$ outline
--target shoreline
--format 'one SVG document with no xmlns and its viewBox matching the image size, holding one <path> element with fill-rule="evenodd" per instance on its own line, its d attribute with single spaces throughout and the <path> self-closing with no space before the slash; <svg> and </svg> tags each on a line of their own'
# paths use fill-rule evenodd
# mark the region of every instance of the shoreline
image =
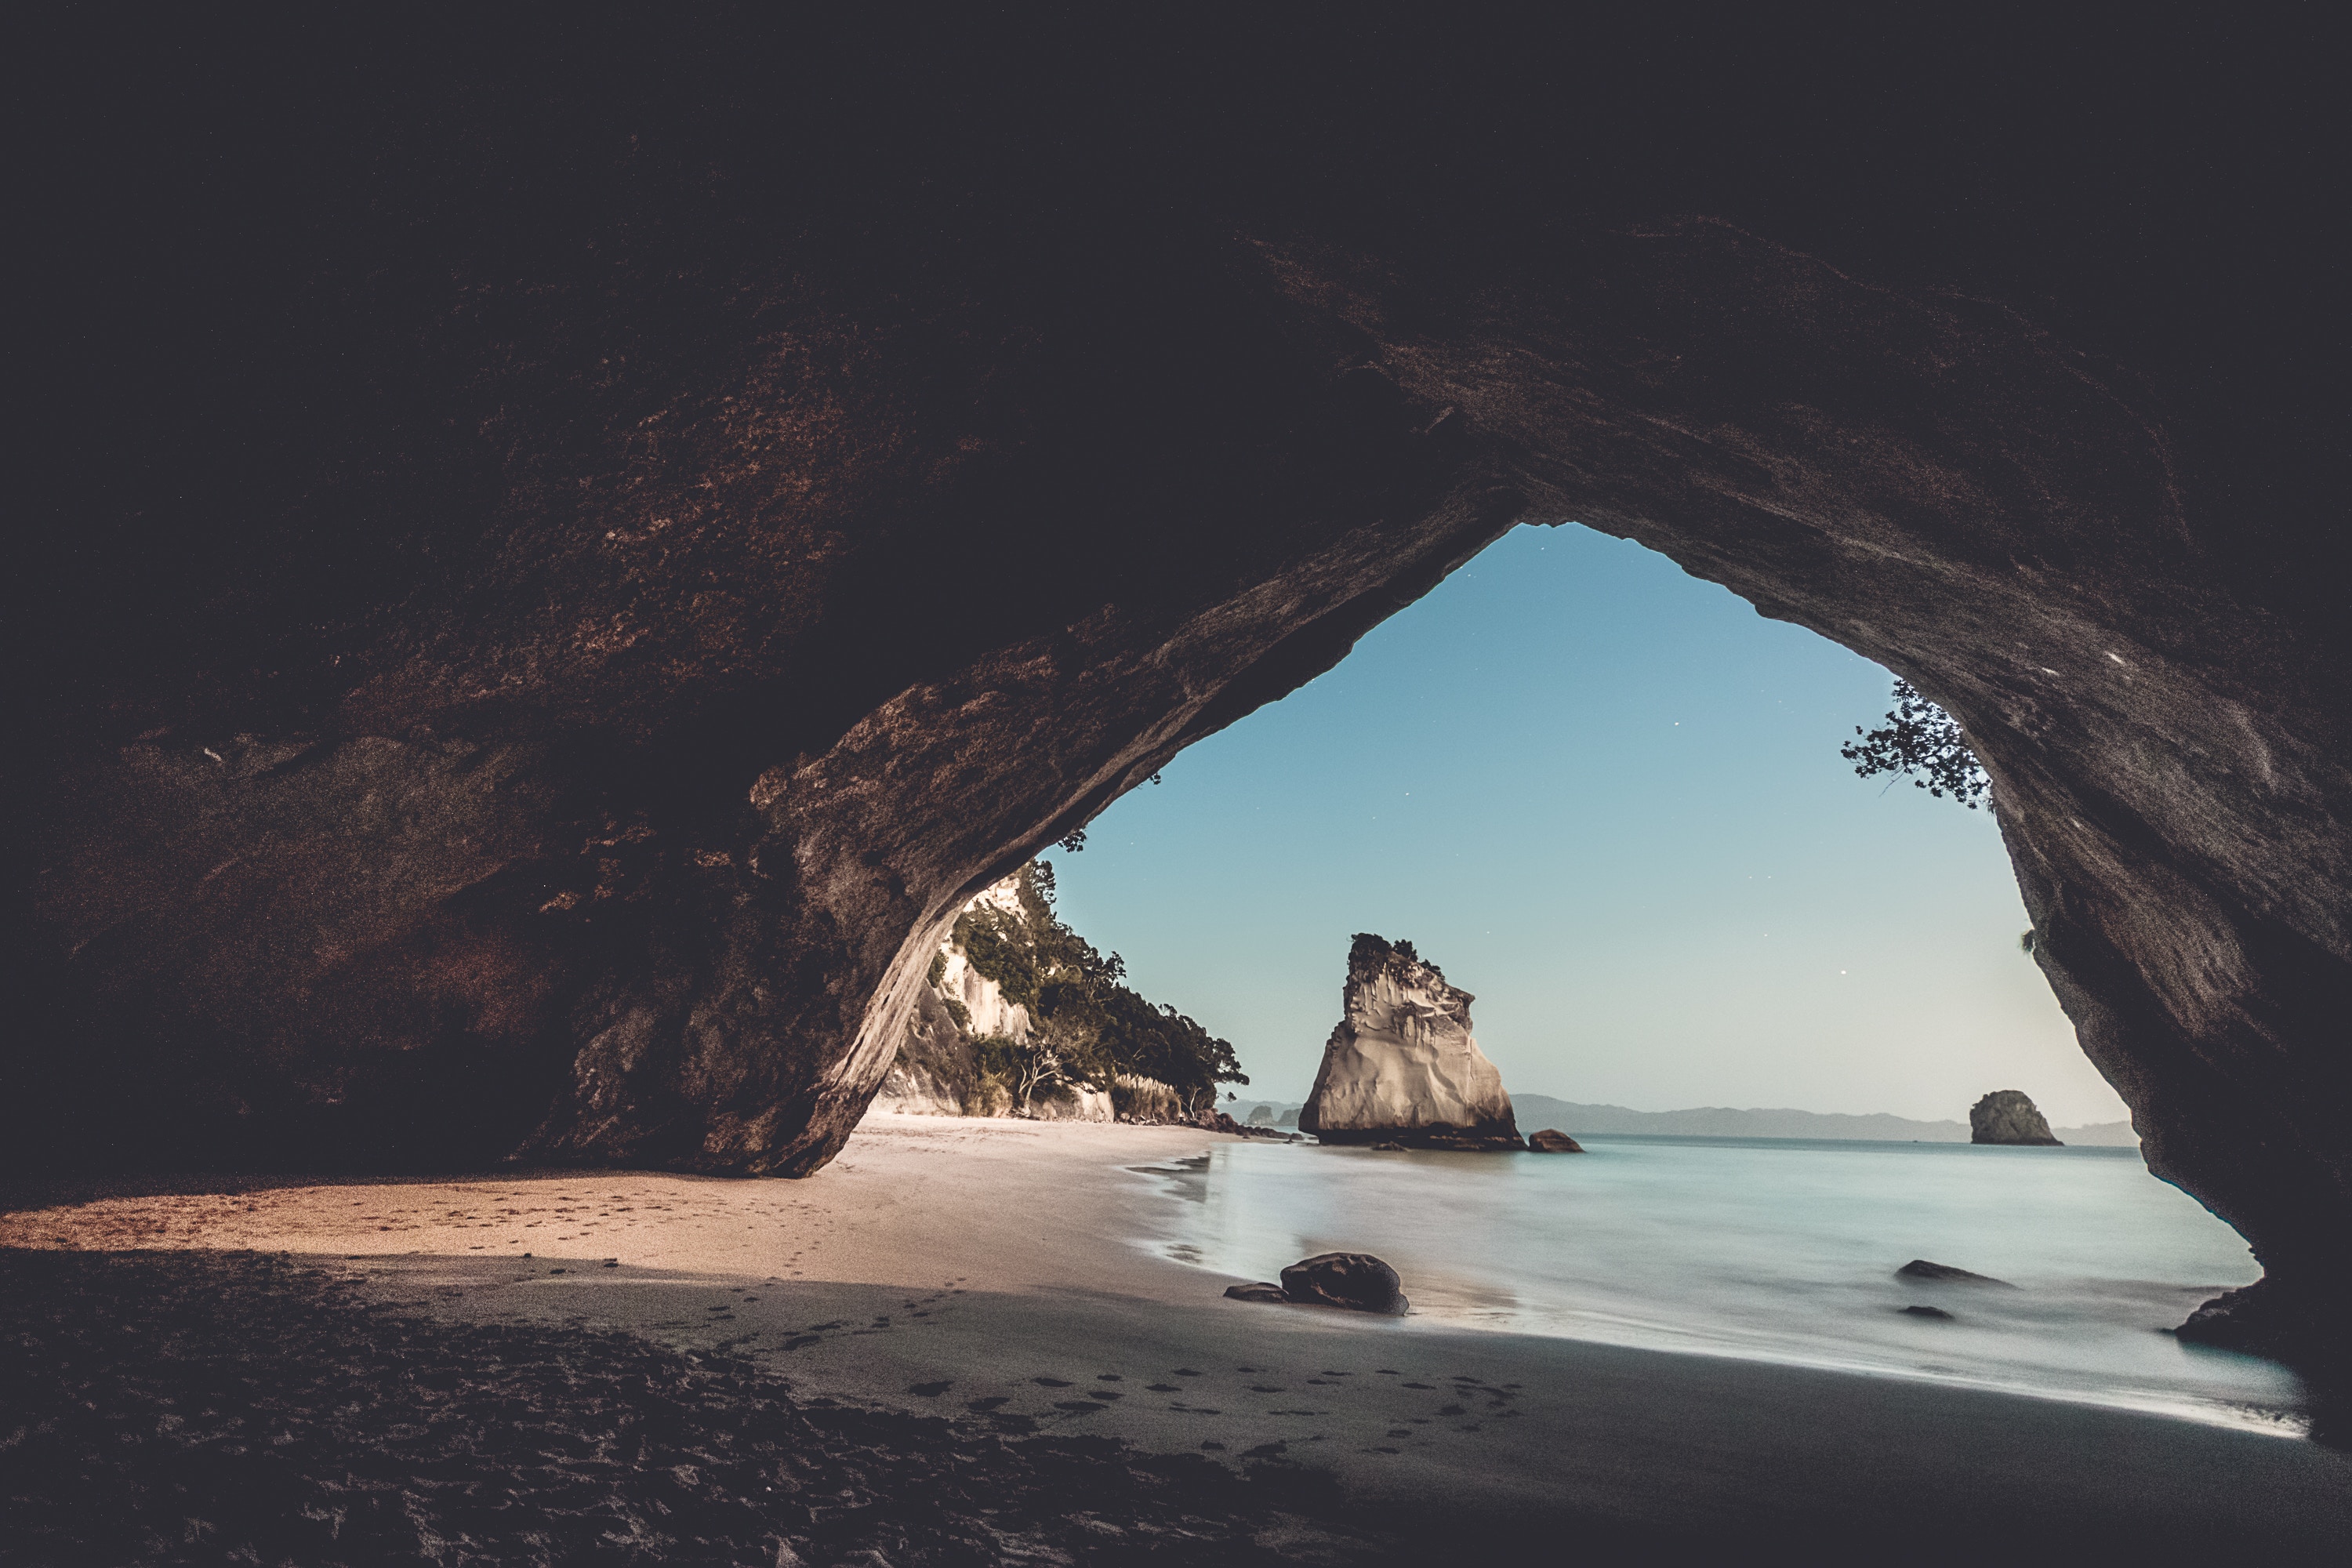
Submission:
<svg viewBox="0 0 2352 1568">
<path fill-rule="evenodd" d="M 1574 1283 L 1530 1279 L 1504 1254 L 1476 1248 L 1432 1250 L 1406 1226 L 1386 1232 L 1386 1243 L 1362 1241 L 1406 1272 L 1415 1318 L 1479 1333 L 1506 1333 L 1919 1383 L 2179 1419 L 2291 1441 L 2308 1440 L 2316 1416 L 2312 1396 L 2294 1372 L 2275 1363 L 2194 1346 L 2189 1359 L 2242 1362 L 2250 1372 L 2171 1384 L 2112 1367 L 2105 1373 L 1979 1352 L 1956 1355 L 1939 1346 L 1797 1331 L 1795 1336 L 1732 1321 L 1675 1314 L 1662 1297 L 1648 1309 L 1624 1294 L 1577 1296 Z M 2123 1150 L 1916 1145 L 1873 1140 L 1763 1140 L 1711 1135 L 1595 1134 L 1592 1149 L 1689 1147 L 1798 1152 L 1920 1151 L 1927 1158 L 2010 1156 L 2139 1164 L 2136 1152 Z M 1346 1190 L 1346 1177 L 1308 1182 L 1233 1151 L 1216 1162 L 1240 1205 L 1264 1210 L 1276 1193 Z M 1222 1268 L 1255 1268 L 1229 1233 L 1213 1226 L 1205 1235 L 1189 1227 L 1184 1244 L 1146 1241 L 1146 1247 L 1180 1264 L 1216 1273 Z M 1307 1251 L 1344 1236 L 1383 1234 L 1377 1198 L 1321 1213 L 1318 1229 L 1297 1233 Z M 2205 1283 L 2169 1288 L 2184 1299 L 2168 1312 L 2163 1300 L 2140 1303 L 2149 1332 L 2171 1343 L 2170 1328 L 2201 1302 L 2250 1281 L 2223 1275 Z M 1482 1157 L 1462 1156 L 1410 1181 L 1432 1183 L 1432 1197 L 1464 1177 Z M 1408 1157 L 1391 1154 L 1382 1163 L 1393 1182 Z M 2251 1374 L 2271 1386 L 2231 1385 Z M 1547 1282 L 1567 1294 L 1542 1296 Z M 2032 1356 L 2031 1343 L 2011 1347 Z"/>
<path fill-rule="evenodd" d="M 1615 1530 L 1734 1537 L 1748 1530 L 1961 1531 L 1991 1512 L 2052 1541 L 2263 1546 L 2290 1559 L 2352 1549 L 2352 1455 L 2231 1426 L 1938 1381 L 1535 1335 L 1427 1318 L 1391 1320 L 1222 1300 L 1223 1274 L 1154 1254 L 1150 1167 L 1198 1156 L 1223 1137 L 1193 1129 L 871 1116 L 832 1167 L 799 1183 L 581 1170 L 360 1181 L 169 1178 L 80 1184 L 84 1201 L 0 1212 L 0 1245 L 42 1250 L 291 1253 L 376 1303 L 470 1331 L 502 1327 L 625 1332 L 680 1355 L 736 1357 L 802 1396 L 914 1416 L 947 1416 L 1013 1440 L 1042 1435 L 1113 1438 L 1144 1453 L 1296 1467 L 1330 1479 L 1349 1503 L 1402 1518 L 1508 1528 L 1514 1539 Z"/>
</svg>

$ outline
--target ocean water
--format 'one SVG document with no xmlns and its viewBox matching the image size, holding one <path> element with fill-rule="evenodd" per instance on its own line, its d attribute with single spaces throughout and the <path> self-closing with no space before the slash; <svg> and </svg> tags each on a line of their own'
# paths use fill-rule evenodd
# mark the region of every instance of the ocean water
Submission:
<svg viewBox="0 0 2352 1568">
<path fill-rule="evenodd" d="M 1381 1152 L 1307 1144 L 1222 1144 L 1202 1159 L 1152 1170 L 1171 1195 L 1166 1233 L 1146 1244 L 1180 1263 L 1270 1280 L 1285 1264 L 1327 1249 L 1370 1250 L 1399 1268 L 1418 1315 L 1464 1325 L 1943 1381 L 2165 1413 L 2292 1436 L 2304 1431 L 2300 1384 L 2267 1361 L 2181 1344 L 2167 1331 L 2217 1290 L 2253 1281 L 2261 1271 L 2242 1239 L 2187 1195 L 2148 1174 L 2136 1149 L 2025 1149 L 1927 1143 L 1593 1136 L 1581 1157 Z M 1911 1284 L 1895 1272 L 1916 1257 L 1990 1276 L 2017 1287 Z M 1948 1321 L 1904 1313 L 1911 1305 L 1942 1308 Z"/>
</svg>

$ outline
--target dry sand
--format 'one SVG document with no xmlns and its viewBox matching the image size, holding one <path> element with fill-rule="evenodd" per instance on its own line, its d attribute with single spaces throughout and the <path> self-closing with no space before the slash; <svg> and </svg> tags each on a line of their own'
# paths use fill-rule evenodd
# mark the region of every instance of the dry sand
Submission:
<svg viewBox="0 0 2352 1568">
<path fill-rule="evenodd" d="M 13 1247 L 285 1253 L 317 1263 L 369 1297 L 467 1331 L 532 1324 L 583 1334 L 617 1330 L 675 1352 L 737 1358 L 786 1383 L 795 1397 L 956 1418 L 965 1432 L 1114 1436 L 1139 1451 L 1300 1467 L 1335 1479 L 1359 1522 L 1482 1533 L 1514 1543 L 1647 1538 L 1772 1542 L 1815 1559 L 1967 1555 L 1993 1537 L 2007 1558 L 2132 1551 L 2147 1557 L 2343 1561 L 2352 1552 L 2352 1456 L 2314 1445 L 2154 1416 L 1924 1384 L 1223 1300 L 1225 1279 L 1169 1262 L 1136 1245 L 1167 1223 L 1165 1184 L 1136 1170 L 1201 1154 L 1215 1136 L 1185 1129 L 872 1116 L 833 1166 L 800 1183 L 576 1171 L 432 1181 L 168 1183 L 35 1195 L 0 1217 L 0 1244 Z"/>
</svg>

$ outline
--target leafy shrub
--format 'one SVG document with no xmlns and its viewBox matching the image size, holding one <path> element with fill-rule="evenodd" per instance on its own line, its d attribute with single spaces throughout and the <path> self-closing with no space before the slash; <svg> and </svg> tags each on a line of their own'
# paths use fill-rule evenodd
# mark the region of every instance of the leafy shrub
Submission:
<svg viewBox="0 0 2352 1568">
<path fill-rule="evenodd" d="M 1857 726 L 1858 742 L 1843 744 L 1840 755 L 1853 764 L 1857 777 L 1868 778 L 1883 773 L 1897 776 L 1913 775 L 1914 785 L 1940 799 L 1948 795 L 1973 811 L 1989 795 L 1990 784 L 1956 720 L 1907 682 L 1897 678 L 1892 689 L 1895 704 L 1880 728 L 1866 732 Z"/>
</svg>

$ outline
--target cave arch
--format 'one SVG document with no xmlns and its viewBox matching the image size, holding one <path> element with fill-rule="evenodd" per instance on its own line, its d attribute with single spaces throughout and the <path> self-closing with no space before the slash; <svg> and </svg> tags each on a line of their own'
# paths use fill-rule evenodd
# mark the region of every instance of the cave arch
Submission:
<svg viewBox="0 0 2352 1568">
<path fill-rule="evenodd" d="M 5 1087 L 21 1161 L 418 1164 L 503 1156 L 805 1174 L 831 1157 L 881 1078 L 938 932 L 961 901 L 1222 725 L 1335 664 L 1362 633 L 1519 521 L 1574 519 L 1639 543 L 1901 674 L 1960 719 L 1989 771 L 2044 968 L 2092 1058 L 2132 1106 L 2150 1164 L 2238 1226 L 2277 1281 L 2339 1301 L 2352 1268 L 2352 1085 L 2340 1039 L 2352 993 L 2352 756 L 2344 617 L 2321 576 L 2334 506 L 2318 425 L 2234 416 L 2143 381 L 2172 307 L 2218 274 L 2186 265 L 2147 285 L 2091 222 L 2042 235 L 2107 177 L 1949 166 L 1902 103 L 1873 109 L 1924 177 L 1996 177 L 2030 195 L 1947 288 L 1910 266 L 1953 231 L 1880 191 L 1896 242 L 1857 239 L 1844 164 L 1816 173 L 1817 132 L 1767 120 L 1752 200 L 1714 172 L 1724 117 L 1668 127 L 1625 86 L 1554 127 L 1496 121 L 1491 79 L 1417 78 L 1419 39 L 1352 42 L 1348 65 L 1414 88 L 1416 143 L 1319 65 L 1229 140 L 1202 143 L 1195 88 L 1055 100 L 1104 136 L 1042 136 L 1034 105 L 796 62 L 782 95 L 731 38 L 688 27 L 668 70 L 636 70 L 646 39 L 624 26 L 583 45 L 577 79 L 550 84 L 518 47 L 416 110 L 393 47 L 371 94 L 310 93 L 319 158 L 234 131 L 218 163 L 135 169 L 165 138 L 89 155 L 194 262 L 167 277 L 144 230 L 54 261 L 53 422 L 20 640 L 9 824 L 17 1048 Z M 2323 384 L 2260 331 L 2219 374 L 2231 398 L 2276 376 L 2265 410 Z M 1659 134 L 1601 168 L 1578 149 L 1612 114 Z M 2063 339 L 2001 303 L 2024 278 L 2081 333 Z M 1733 38 L 1675 102 L 1749 71 Z M 2267 278 L 2266 331 L 2323 297 Z M 2128 274 L 2137 307 L 2084 305 Z"/>
</svg>

